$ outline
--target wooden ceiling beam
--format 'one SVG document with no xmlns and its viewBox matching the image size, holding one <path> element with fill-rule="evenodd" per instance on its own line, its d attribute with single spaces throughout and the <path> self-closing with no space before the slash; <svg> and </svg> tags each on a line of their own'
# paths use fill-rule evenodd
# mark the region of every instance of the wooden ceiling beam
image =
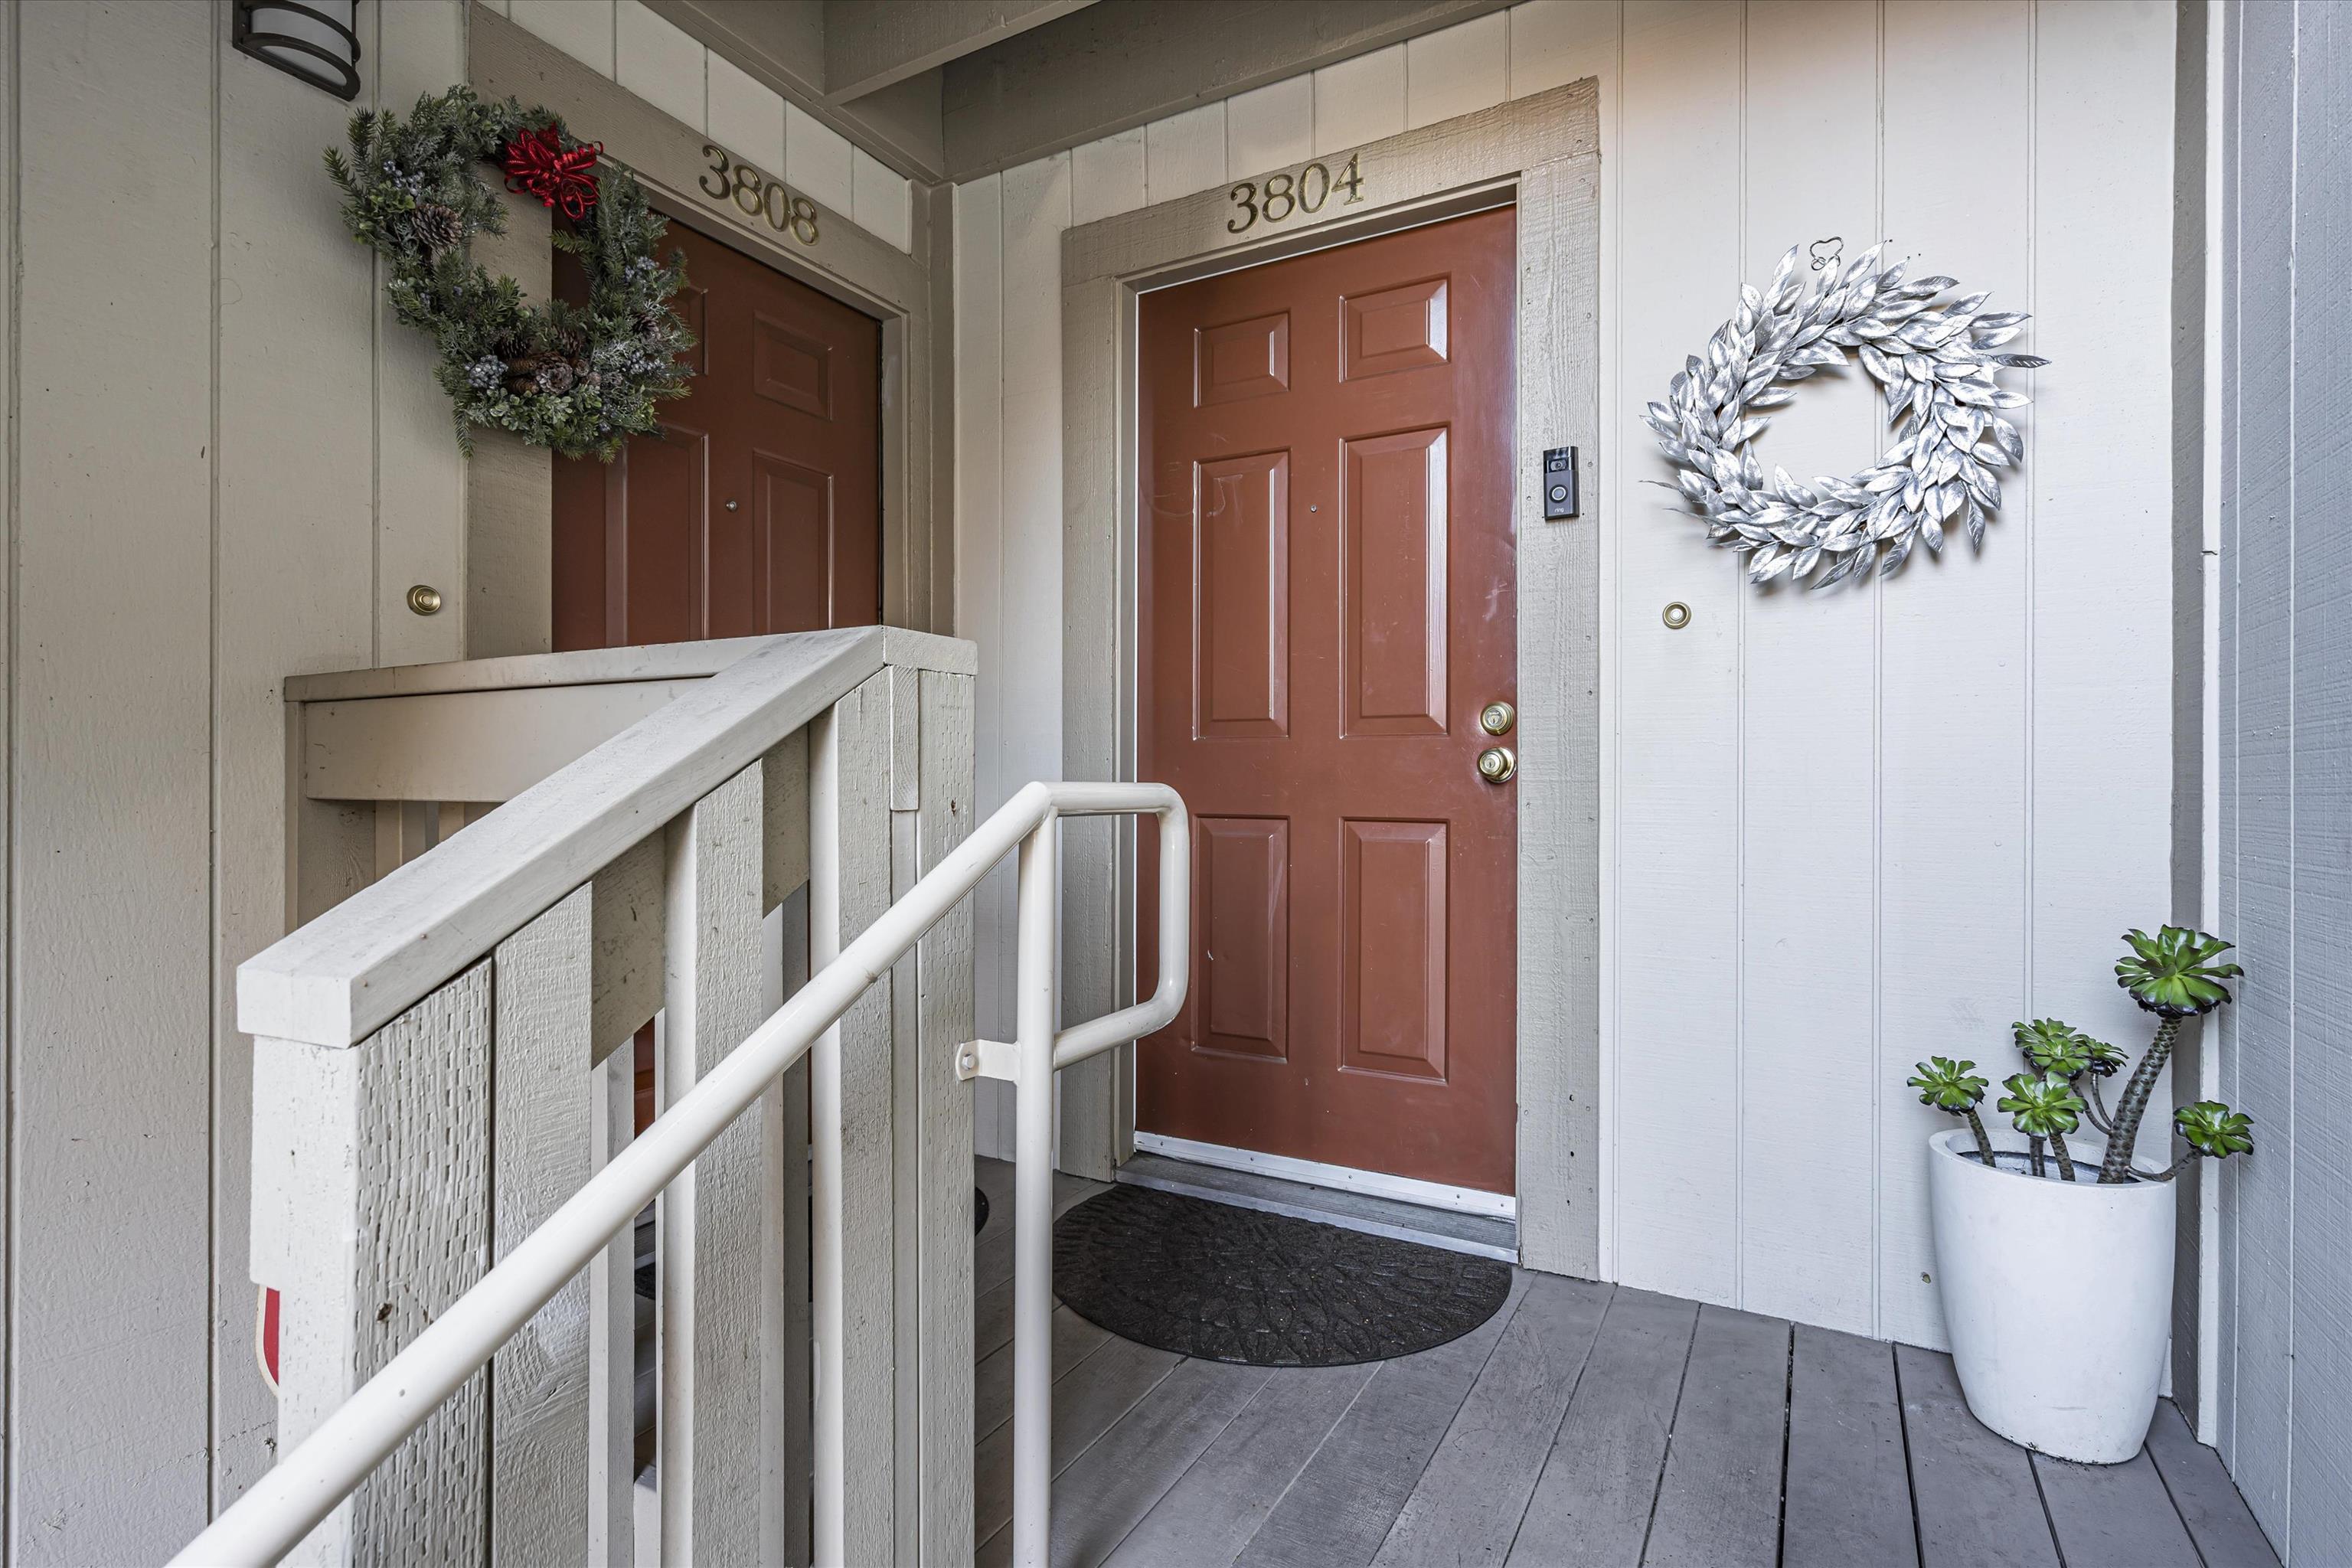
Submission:
<svg viewBox="0 0 2352 1568">
<path fill-rule="evenodd" d="M 827 97 L 843 104 L 919 75 L 1082 8 L 1094 0 L 824 0 L 823 22 L 824 71 Z"/>
<path fill-rule="evenodd" d="M 944 65 L 943 124 L 947 176 L 960 181 L 1030 160 L 1181 110 L 1370 51 L 1501 8 L 1510 0 L 1103 0 Z"/>
</svg>

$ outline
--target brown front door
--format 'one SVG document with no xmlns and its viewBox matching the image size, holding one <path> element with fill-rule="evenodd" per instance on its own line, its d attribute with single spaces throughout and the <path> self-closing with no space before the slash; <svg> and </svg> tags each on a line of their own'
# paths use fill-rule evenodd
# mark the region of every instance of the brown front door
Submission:
<svg viewBox="0 0 2352 1568">
<path fill-rule="evenodd" d="M 1176 786 L 1194 814 L 1194 972 L 1185 1014 L 1140 1048 L 1137 1124 L 1140 1131 L 1504 1194 L 1513 1190 L 1515 1080 L 1515 805 L 1512 787 L 1479 777 L 1480 710 L 1515 696 L 1515 549 L 1512 529 L 1515 218 L 1507 209 L 1473 216 L 1150 293 L 1140 300 L 1142 544 L 1140 776 Z M 1143 931 L 1146 975 L 1157 931 Z"/>
<path fill-rule="evenodd" d="M 554 478 L 553 550 L 554 647 L 564 650 L 877 624 L 880 606 L 879 428 L 879 322 L 696 231 L 674 223 L 663 246 L 685 251 L 689 289 L 675 302 L 698 340 L 688 396 L 664 407 L 661 437 L 633 438 L 615 462 L 558 461 Z M 559 288 L 577 296 L 579 270 L 559 256 Z"/>
<path fill-rule="evenodd" d="M 665 406 L 659 437 L 633 437 L 614 462 L 557 459 L 553 468 L 552 639 L 558 651 L 878 624 L 880 617 L 879 322 L 682 225 L 671 224 L 662 248 L 685 251 L 689 288 L 673 302 L 697 337 L 688 396 Z M 635 1127 L 642 1131 L 656 1112 L 653 1026 L 648 1022 L 635 1040 Z M 586 293 L 578 265 L 557 253 L 557 290 L 577 303 Z"/>
</svg>

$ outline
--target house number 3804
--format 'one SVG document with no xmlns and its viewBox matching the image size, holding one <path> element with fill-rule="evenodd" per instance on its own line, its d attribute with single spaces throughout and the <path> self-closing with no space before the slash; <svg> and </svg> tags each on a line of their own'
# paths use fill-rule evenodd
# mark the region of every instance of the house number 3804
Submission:
<svg viewBox="0 0 2352 1568">
<path fill-rule="evenodd" d="M 1262 184 L 1246 181 L 1236 184 L 1229 189 L 1229 198 L 1238 210 L 1225 226 L 1229 233 L 1243 234 L 1261 222 L 1278 223 L 1300 212 L 1312 215 L 1323 209 L 1334 189 L 1347 192 L 1342 206 L 1360 202 L 1362 179 L 1359 167 L 1359 154 L 1352 154 L 1337 176 L 1324 162 L 1311 162 L 1295 173 L 1284 172 L 1266 176 Z"/>
<path fill-rule="evenodd" d="M 750 217 L 764 216 L 777 232 L 790 232 L 802 244 L 814 246 L 819 237 L 817 209 L 809 198 L 791 194 L 785 186 L 751 165 L 733 163 L 726 152 L 714 144 L 704 144 L 703 154 L 715 160 L 699 180 L 699 188 L 716 202 L 730 203 Z"/>
</svg>

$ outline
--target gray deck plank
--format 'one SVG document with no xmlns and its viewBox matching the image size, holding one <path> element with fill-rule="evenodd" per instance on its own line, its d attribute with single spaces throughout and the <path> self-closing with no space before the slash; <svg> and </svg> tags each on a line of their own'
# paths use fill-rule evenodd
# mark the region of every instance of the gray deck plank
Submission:
<svg viewBox="0 0 2352 1568">
<path fill-rule="evenodd" d="M 1013 1337 L 1013 1292 L 1009 1281 L 975 1296 L 974 1359 L 982 1360 L 1010 1342 Z"/>
<path fill-rule="evenodd" d="M 1897 1346 L 1895 1355 L 1909 1448 L 1909 1467 L 1924 1568 L 2055 1568 L 2060 1562 L 2042 1507 L 2028 1452 L 2004 1440 L 1979 1423 L 1966 1407 L 1949 1356 L 1909 1346 Z"/>
<path fill-rule="evenodd" d="M 1228 1568 L 1259 1529 L 1297 1475 L 1371 1379 L 1373 1363 L 1342 1367 L 1277 1369 L 1254 1399 L 1112 1552 L 1108 1568 Z"/>
<path fill-rule="evenodd" d="M 1011 1418 L 1013 1401 L 1013 1347 L 1009 1342 L 980 1362 L 975 1371 L 974 1409 L 974 1436 L 983 1437 Z M 1112 1338 L 1108 1331 L 1058 1304 L 1051 1320 L 1055 1376 L 1059 1382 Z"/>
<path fill-rule="evenodd" d="M 1450 1343 L 1381 1364 L 1349 1409 L 1331 1431 L 1236 1561 L 1252 1568 L 1367 1564 L 1379 1548 L 1520 1303 L 1531 1277 L 1515 1270 L 1511 1293 L 1503 1309 L 1480 1328 Z"/>
<path fill-rule="evenodd" d="M 1056 1476 L 1155 1388 L 1182 1358 L 1167 1352 L 1113 1338 L 1055 1384 L 1052 1404 L 1052 1466 Z M 1008 1422 L 980 1440 L 975 1448 L 975 1540 L 984 1541 L 1009 1521 L 1012 1510 L 1013 1425 Z"/>
<path fill-rule="evenodd" d="M 974 1247 L 974 1298 L 1010 1281 L 1013 1268 L 1013 1196 L 1008 1184 L 1001 1205 L 992 1191 L 989 1224 L 976 1236 Z M 1058 1172 L 1055 1175 L 1054 1212 L 1056 1218 L 1083 1200 L 1107 1189 L 1109 1184 Z M 984 1176 L 994 1177 L 991 1165 L 1009 1173 L 1011 1167 L 1000 1162 L 983 1160 L 976 1162 Z M 989 1191 L 989 1182 L 982 1181 L 982 1191 Z"/>
<path fill-rule="evenodd" d="M 1187 1359 L 1068 1468 L 1055 1484 L 1052 1519 L 1053 1568 L 1097 1568 L 1265 1387 L 1272 1370 Z M 977 1553 L 977 1568 L 998 1568 L 1011 1563 L 1012 1537 L 1008 1527 L 989 1539 Z"/>
<path fill-rule="evenodd" d="M 1522 1521 L 1508 1562 L 1522 1568 L 1622 1568 L 1639 1561 L 1665 1455 L 1676 1402 L 1697 1318 L 1696 1304 L 1622 1287 L 1615 1293 Z"/>
<path fill-rule="evenodd" d="M 1428 1564 L 1503 1562 L 1606 1311 L 1612 1287 L 1553 1276 L 1533 1276 L 1524 1298 L 1374 1559 L 1375 1564 L 1416 1568 Z"/>
<path fill-rule="evenodd" d="M 1773 1568 L 1778 1555 L 1791 1326 L 1785 1321 L 1711 1305 L 1701 1307 L 1643 1563 L 1649 1568 Z"/>
<path fill-rule="evenodd" d="M 2082 1465 L 2037 1454 L 2032 1459 L 2062 1557 L 2068 1568 L 2200 1568 L 2200 1556 L 2145 1448 L 2130 1460 L 2119 1465 Z"/>
<path fill-rule="evenodd" d="M 2174 1402 L 2160 1399 L 2147 1440 L 2147 1450 L 2207 1568 L 2278 1568 L 2278 1556 L 2215 1450 L 2198 1442 Z"/>
<path fill-rule="evenodd" d="M 1833 1331 L 1800 1325 L 1794 1331 L 1781 1558 L 1784 1568 L 1916 1568 L 1918 1560 L 1892 1345 Z"/>
</svg>

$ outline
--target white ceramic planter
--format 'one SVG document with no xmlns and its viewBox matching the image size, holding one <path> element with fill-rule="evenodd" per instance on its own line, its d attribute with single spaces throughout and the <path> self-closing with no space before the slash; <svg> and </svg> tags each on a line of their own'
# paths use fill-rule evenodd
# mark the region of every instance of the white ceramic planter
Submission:
<svg viewBox="0 0 2352 1568">
<path fill-rule="evenodd" d="M 1962 1126 L 1928 1139 L 1929 1180 L 1937 1276 L 1959 1383 L 1972 1412 L 1990 1428 L 2016 1443 L 2063 1458 L 2105 1465 L 2128 1460 L 2142 1447 L 2154 1409 L 2168 1334 L 2175 1240 L 2176 1187 L 2170 1183 L 2095 1184 L 2102 1148 L 2095 1140 L 2068 1141 L 2082 1179 L 2073 1184 L 2024 1173 L 1986 1167 L 1974 1155 L 1974 1137 Z M 2025 1149 L 2022 1136 L 1996 1131 L 1997 1150 Z"/>
</svg>

